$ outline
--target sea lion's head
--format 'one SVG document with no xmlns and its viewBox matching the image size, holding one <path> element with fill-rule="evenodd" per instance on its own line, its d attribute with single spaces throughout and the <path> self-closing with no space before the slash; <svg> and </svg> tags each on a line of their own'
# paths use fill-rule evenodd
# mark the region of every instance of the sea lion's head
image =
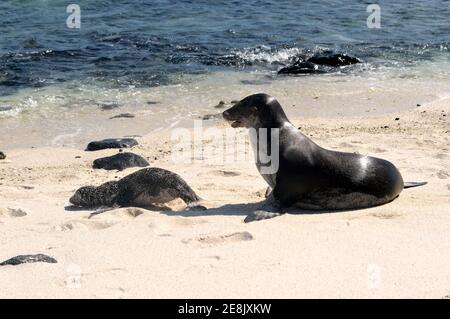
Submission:
<svg viewBox="0 0 450 319">
<path fill-rule="evenodd" d="M 76 206 L 83 207 L 92 207 L 97 206 L 93 203 L 97 202 L 95 198 L 96 198 L 95 193 L 96 195 L 96 187 L 94 186 L 85 186 L 80 188 L 75 192 L 75 194 L 69 199 L 70 203 Z"/>
<path fill-rule="evenodd" d="M 101 206 L 112 206 L 115 202 L 119 192 L 118 181 L 111 181 L 103 184 L 97 187 L 93 186 L 85 186 L 78 189 L 75 193 L 70 199 L 70 203 L 76 206 L 89 208 Z"/>
<path fill-rule="evenodd" d="M 223 117 L 228 121 L 230 121 L 233 128 L 242 127 L 250 128 L 273 127 L 280 127 L 284 122 L 288 121 L 286 116 L 281 106 L 275 98 L 269 95 L 263 93 L 259 93 L 248 96 L 237 103 L 232 107 L 223 112 Z"/>
</svg>

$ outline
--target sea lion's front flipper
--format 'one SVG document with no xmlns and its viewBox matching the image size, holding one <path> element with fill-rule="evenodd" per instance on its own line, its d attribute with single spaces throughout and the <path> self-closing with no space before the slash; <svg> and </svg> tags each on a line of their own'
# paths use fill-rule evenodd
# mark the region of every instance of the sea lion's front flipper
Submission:
<svg viewBox="0 0 450 319">
<path fill-rule="evenodd" d="M 187 206 L 187 210 L 207 210 L 207 208 L 205 206 L 201 205 L 202 200 L 198 200 L 200 201 L 190 202 Z"/>
<path fill-rule="evenodd" d="M 272 189 L 270 186 L 268 186 L 265 193 L 265 198 L 267 198 L 271 195 Z"/>
<path fill-rule="evenodd" d="M 276 200 L 272 192 L 267 199 L 263 205 L 257 210 L 251 213 L 245 218 L 244 222 L 246 223 L 267 219 L 273 218 L 281 215 L 284 214 L 284 213 L 278 200 Z"/>
<path fill-rule="evenodd" d="M 120 208 L 122 206 L 116 205 L 111 206 L 113 207 L 100 207 L 89 215 L 88 218 L 89 219 L 90 219 L 95 216 L 106 212 Z"/>
<path fill-rule="evenodd" d="M 283 214 L 283 213 L 270 212 L 262 210 L 258 210 L 249 214 L 244 220 L 245 223 L 249 223 L 250 222 L 273 218 L 279 216 Z"/>
</svg>

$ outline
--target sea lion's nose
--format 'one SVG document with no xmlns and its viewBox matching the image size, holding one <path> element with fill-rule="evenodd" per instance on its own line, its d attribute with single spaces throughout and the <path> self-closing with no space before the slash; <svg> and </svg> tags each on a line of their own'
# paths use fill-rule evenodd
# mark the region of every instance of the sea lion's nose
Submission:
<svg viewBox="0 0 450 319">
<path fill-rule="evenodd" d="M 230 112 L 229 114 L 228 110 L 227 110 L 222 113 L 222 114 L 225 119 L 229 119 L 230 117 Z"/>
</svg>

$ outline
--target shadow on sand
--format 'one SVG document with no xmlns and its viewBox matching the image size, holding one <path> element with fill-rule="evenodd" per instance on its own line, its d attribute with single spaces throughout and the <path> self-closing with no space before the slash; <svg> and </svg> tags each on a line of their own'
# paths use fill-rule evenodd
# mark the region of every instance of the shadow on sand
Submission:
<svg viewBox="0 0 450 319">
<path fill-rule="evenodd" d="M 169 216 L 197 217 L 204 216 L 246 216 L 255 211 L 265 202 L 263 200 L 262 202 L 250 203 L 228 204 L 218 207 L 214 208 L 210 208 L 206 210 L 192 210 L 170 211 L 160 212 Z M 337 210 L 309 210 L 292 207 L 283 211 L 287 214 L 298 215 L 310 215 L 323 214 L 340 213 L 361 210 L 366 208 L 353 209 Z"/>
<path fill-rule="evenodd" d="M 117 207 L 98 209 L 100 208 L 84 208 L 70 205 L 65 207 L 65 211 L 80 212 L 88 212 L 92 215 L 95 215 L 109 211 L 122 208 L 135 208 L 144 209 L 148 211 L 155 212 L 169 216 L 195 217 L 208 216 L 240 216 L 244 217 L 256 210 L 265 202 L 263 201 L 260 202 L 250 203 L 226 204 L 215 208 L 210 208 L 206 210 L 187 209 L 176 211 L 172 210 L 168 207 L 154 206 L 138 207 L 134 206 L 130 207 Z M 367 209 L 365 208 L 340 210 L 307 210 L 293 207 L 285 210 L 285 214 L 300 215 L 311 215 L 322 214 L 341 213 Z"/>
</svg>

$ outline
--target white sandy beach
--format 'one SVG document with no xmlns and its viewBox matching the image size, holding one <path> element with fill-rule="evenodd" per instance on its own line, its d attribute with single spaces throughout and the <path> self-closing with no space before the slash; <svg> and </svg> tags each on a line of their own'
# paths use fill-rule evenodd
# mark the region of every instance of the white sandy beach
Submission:
<svg viewBox="0 0 450 319">
<path fill-rule="evenodd" d="M 320 213 L 297 211 L 269 220 L 245 224 L 243 218 L 264 199 L 265 183 L 252 163 L 245 161 L 222 165 L 218 157 L 216 165 L 199 161 L 184 165 L 171 161 L 172 142 L 168 131 L 153 133 L 138 139 L 140 145 L 130 150 L 149 159 L 151 166 L 169 169 L 181 175 L 205 201 L 208 211 L 185 211 L 182 201 L 172 202 L 163 209 L 121 208 L 90 217 L 91 211 L 67 210 L 69 196 L 80 186 L 100 183 L 122 177 L 138 169 L 130 169 L 120 172 L 91 169 L 92 161 L 102 156 L 116 154 L 117 150 L 90 152 L 68 147 L 42 147 L 8 150 L 6 159 L 0 161 L 0 261 L 19 255 L 43 253 L 58 260 L 57 264 L 39 263 L 0 267 L 0 298 L 81 298 L 329 298 L 449 298 L 450 291 L 450 100 L 442 99 L 413 110 L 361 117 L 319 118 L 294 118 L 293 123 L 323 147 L 377 156 L 393 162 L 400 170 L 405 181 L 427 181 L 429 185 L 404 190 L 396 200 L 384 206 L 348 212 Z M 215 120 L 218 128 L 228 127 L 222 120 Z"/>
</svg>

